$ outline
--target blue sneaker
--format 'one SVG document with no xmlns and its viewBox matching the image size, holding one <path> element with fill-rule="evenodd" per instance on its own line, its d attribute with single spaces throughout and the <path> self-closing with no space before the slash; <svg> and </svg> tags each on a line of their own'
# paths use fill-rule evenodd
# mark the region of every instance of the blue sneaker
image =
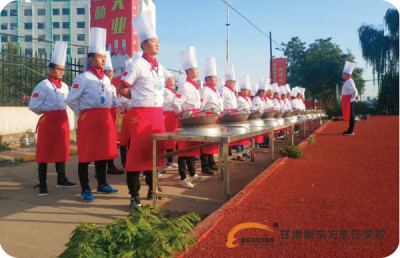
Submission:
<svg viewBox="0 0 400 258">
<path fill-rule="evenodd" d="M 105 185 L 101 187 L 99 185 L 97 188 L 97 193 L 102 193 L 106 194 L 119 192 L 117 191 L 119 190 L 112 188 L 112 187 L 108 185 Z"/>
<path fill-rule="evenodd" d="M 81 199 L 85 202 L 90 202 L 94 200 L 95 199 L 91 192 L 91 190 L 87 189 L 81 193 Z"/>
</svg>

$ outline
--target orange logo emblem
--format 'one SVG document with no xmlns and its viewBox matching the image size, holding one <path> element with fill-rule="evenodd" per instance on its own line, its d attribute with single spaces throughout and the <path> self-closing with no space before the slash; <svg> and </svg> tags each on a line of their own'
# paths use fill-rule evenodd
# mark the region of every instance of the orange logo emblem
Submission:
<svg viewBox="0 0 400 258">
<path fill-rule="evenodd" d="M 227 247 L 229 248 L 233 248 L 237 246 L 239 244 L 234 244 L 235 241 L 239 239 L 234 238 L 235 234 L 241 230 L 245 229 L 254 228 L 265 230 L 271 232 L 275 232 L 268 226 L 263 224 L 252 222 L 248 222 L 246 223 L 242 223 L 237 225 L 233 228 L 232 228 L 228 234 L 228 238 L 226 244 Z"/>
<path fill-rule="evenodd" d="M 140 116 L 134 116 L 136 117 L 131 117 L 131 123 L 134 124 L 138 121 L 139 117 Z"/>
</svg>

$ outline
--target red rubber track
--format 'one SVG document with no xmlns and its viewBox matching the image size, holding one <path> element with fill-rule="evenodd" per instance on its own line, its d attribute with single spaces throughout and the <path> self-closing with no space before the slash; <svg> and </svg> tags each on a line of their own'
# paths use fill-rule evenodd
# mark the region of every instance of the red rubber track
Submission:
<svg viewBox="0 0 400 258">
<path fill-rule="evenodd" d="M 395 116 L 372 116 L 367 121 L 357 122 L 355 128 L 355 136 L 342 136 L 342 132 L 347 129 L 348 122 L 339 121 L 335 122 L 331 121 L 320 132 L 316 133 L 316 143 L 304 145 L 304 159 L 284 159 L 281 165 L 267 169 L 264 174 L 269 173 L 267 177 L 258 177 L 259 182 L 252 182 L 252 188 L 240 197 L 233 200 L 216 212 L 213 219 L 218 218 L 208 233 L 198 237 L 199 243 L 185 254 L 186 257 L 378 257 L 388 256 L 398 248 L 399 230 L 399 118 Z M 246 222 L 257 222 L 268 226 L 275 231 L 271 232 L 260 229 L 243 229 L 235 234 L 237 247 L 231 248 L 226 247 L 227 236 L 230 230 L 237 225 Z M 274 244 L 253 243 L 241 244 L 244 237 L 257 242 L 257 238 L 274 238 Z M 305 239 L 305 230 L 314 230 L 313 239 Z M 325 230 L 326 239 L 317 239 L 317 230 Z M 281 231 L 289 231 L 289 239 L 283 239 Z M 301 239 L 292 239 L 297 229 L 301 234 Z M 383 239 L 376 236 L 377 230 L 385 234 Z M 337 239 L 333 239 L 333 230 L 337 230 Z M 372 236 L 367 239 L 368 230 L 372 230 Z"/>
</svg>

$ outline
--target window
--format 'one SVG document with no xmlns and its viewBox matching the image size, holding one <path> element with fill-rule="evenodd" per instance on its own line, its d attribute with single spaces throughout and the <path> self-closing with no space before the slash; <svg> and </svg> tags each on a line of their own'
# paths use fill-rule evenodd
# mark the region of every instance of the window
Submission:
<svg viewBox="0 0 400 258">
<path fill-rule="evenodd" d="M 70 55 L 70 48 L 67 48 L 67 52 L 66 50 L 67 55 Z"/>
<path fill-rule="evenodd" d="M 25 42 L 32 42 L 32 35 L 25 35 Z"/>
<path fill-rule="evenodd" d="M 17 16 L 17 10 L 15 9 L 11 9 L 10 12 L 10 16 Z"/>
<path fill-rule="evenodd" d="M 1 12 L 1 16 L 3 16 L 3 17 L 8 15 L 8 11 L 6 10 L 2 10 Z"/>
<path fill-rule="evenodd" d="M 8 30 L 8 23 L 2 23 L 1 26 L 1 30 Z"/>
<path fill-rule="evenodd" d="M 45 35 L 38 35 L 38 39 L 39 43 L 40 41 L 44 41 L 45 39 Z"/>
<path fill-rule="evenodd" d="M 60 41 L 60 35 L 56 34 L 54 34 L 53 37 L 53 41 Z"/>
<path fill-rule="evenodd" d="M 78 48 L 78 50 L 77 50 L 79 55 L 87 54 L 86 53 L 86 49 L 84 48 Z"/>
<path fill-rule="evenodd" d="M 38 48 L 38 53 L 43 54 L 47 53 L 46 52 L 46 49 L 44 48 Z"/>
<path fill-rule="evenodd" d="M 32 28 L 32 23 L 24 23 L 24 29 L 29 30 L 33 29 Z"/>
<path fill-rule="evenodd" d="M 37 15 L 40 16 L 45 16 L 45 11 L 47 10 L 43 9 L 38 9 L 37 11 Z"/>
<path fill-rule="evenodd" d="M 85 34 L 77 34 L 77 40 L 80 41 L 85 41 Z"/>
<path fill-rule="evenodd" d="M 32 9 L 25 9 L 24 11 L 24 15 L 27 16 L 32 16 Z"/>
<path fill-rule="evenodd" d="M 11 43 L 12 42 L 18 42 L 18 37 L 16 36 L 10 36 Z"/>
<path fill-rule="evenodd" d="M 62 28 L 67 29 L 71 28 L 70 27 L 70 23 L 68 22 L 63 22 L 62 24 Z"/>
<path fill-rule="evenodd" d="M 31 48 L 26 48 L 25 51 L 25 55 L 28 56 L 32 56 L 33 51 L 32 50 Z"/>
<path fill-rule="evenodd" d="M 57 8 L 58 9 L 54 8 L 56 9 L 53 9 L 53 15 L 58 16 L 56 15 L 60 15 L 60 9 Z"/>
<path fill-rule="evenodd" d="M 53 22 L 53 28 L 56 29 L 60 28 L 60 22 Z"/>
<path fill-rule="evenodd" d="M 16 30 L 17 28 L 17 23 L 10 23 L 10 30 Z"/>
<path fill-rule="evenodd" d="M 62 40 L 66 42 L 70 40 L 70 35 L 68 34 L 63 34 L 62 36 Z"/>
<path fill-rule="evenodd" d="M 2 35 L 1 38 L 1 42 L 7 42 L 7 36 L 6 35 Z"/>
<path fill-rule="evenodd" d="M 69 13 L 69 8 L 62 8 L 62 14 L 65 15 L 69 15 L 70 11 Z"/>
<path fill-rule="evenodd" d="M 77 28 L 85 28 L 85 22 L 77 22 Z"/>
<path fill-rule="evenodd" d="M 85 15 L 85 8 L 77 8 L 77 15 Z"/>
<path fill-rule="evenodd" d="M 37 28 L 40 29 L 45 29 L 45 23 L 37 23 Z"/>
</svg>

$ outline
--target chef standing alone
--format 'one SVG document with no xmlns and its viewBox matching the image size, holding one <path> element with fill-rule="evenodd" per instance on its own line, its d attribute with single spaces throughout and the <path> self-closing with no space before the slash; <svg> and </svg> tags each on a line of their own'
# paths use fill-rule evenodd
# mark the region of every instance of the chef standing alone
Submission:
<svg viewBox="0 0 400 258">
<path fill-rule="evenodd" d="M 105 47 L 106 43 L 106 30 L 102 28 L 91 28 L 90 35 L 90 41 L 88 58 L 90 63 L 90 68 L 85 72 L 79 75 L 73 80 L 73 84 L 67 98 L 67 104 L 79 118 L 77 122 L 78 124 L 78 135 L 77 139 L 78 147 L 78 168 L 79 180 L 82 188 L 81 199 L 85 202 L 90 202 L 94 200 L 89 184 L 88 169 L 90 162 L 94 162 L 97 182 L 98 182 L 97 193 L 103 193 L 105 194 L 114 193 L 118 191 L 107 184 L 106 177 L 106 164 L 107 160 L 118 158 L 115 127 L 110 111 L 113 97 L 111 81 L 104 73 L 103 69 L 105 65 L 106 53 Z"/>
<path fill-rule="evenodd" d="M 218 80 L 217 76 L 216 61 L 215 57 L 210 57 L 203 60 L 204 74 L 206 84 L 204 86 L 200 93 L 201 102 L 200 111 L 207 111 L 206 115 L 211 115 L 215 114 L 218 115 L 222 112 L 223 108 L 223 101 L 219 93 L 216 88 Z M 220 145 L 216 144 L 211 146 L 202 148 L 201 153 L 201 163 L 202 173 L 209 175 L 213 175 L 216 173 L 212 170 L 219 170 L 214 159 L 214 154 L 218 154 Z"/>
<path fill-rule="evenodd" d="M 358 92 L 353 79 L 352 80 L 351 75 L 356 65 L 356 64 L 352 62 L 346 61 L 345 66 L 343 70 L 342 77 L 344 81 L 341 94 L 342 96 L 341 102 L 342 104 L 343 121 L 349 121 L 349 126 L 347 131 L 343 132 L 343 135 L 350 136 L 354 135 L 355 117 L 355 104 L 358 99 Z"/>
<path fill-rule="evenodd" d="M 163 69 L 159 64 L 156 57 L 159 52 L 159 42 L 149 12 L 142 12 L 133 19 L 132 23 L 139 38 L 141 47 L 143 51 L 143 55 L 129 64 L 126 68 L 121 78 L 121 82 L 118 88 L 119 93 L 127 98 L 131 99 L 132 109 L 128 111 L 130 120 L 129 121 L 130 141 L 127 156 L 125 168 L 127 172 L 127 185 L 131 196 L 130 209 L 135 210 L 142 205 L 139 197 L 140 183 L 139 177 L 141 170 L 145 176 L 145 182 L 149 187 L 147 195 L 148 200 L 153 198 L 152 175 L 152 156 L 153 148 L 151 134 L 161 134 L 165 132 L 165 128 L 163 114 L 164 92 L 164 86 L 165 82 L 163 73 Z M 158 148 L 158 154 L 162 154 L 165 150 L 161 143 Z M 162 167 L 163 160 L 159 160 L 158 164 L 158 168 Z"/>
<path fill-rule="evenodd" d="M 39 187 L 39 196 L 47 196 L 48 192 L 46 179 L 47 175 L 47 163 L 55 163 L 57 175 L 57 187 L 76 187 L 77 184 L 69 182 L 65 175 L 65 164 L 69 159 L 69 141 L 70 137 L 68 117 L 66 111 L 66 107 L 65 99 L 68 94 L 68 86 L 61 81 L 64 74 L 66 57 L 67 43 L 59 41 L 57 41 L 55 45 L 54 51 L 49 64 L 49 70 L 50 74 L 48 78 L 40 82 L 33 90 L 29 105 L 29 109 L 38 115 L 42 115 L 38 122 L 37 129 L 38 133 L 36 151 L 36 161 L 38 164 L 38 169 L 39 185 L 34 187 Z"/>
</svg>

